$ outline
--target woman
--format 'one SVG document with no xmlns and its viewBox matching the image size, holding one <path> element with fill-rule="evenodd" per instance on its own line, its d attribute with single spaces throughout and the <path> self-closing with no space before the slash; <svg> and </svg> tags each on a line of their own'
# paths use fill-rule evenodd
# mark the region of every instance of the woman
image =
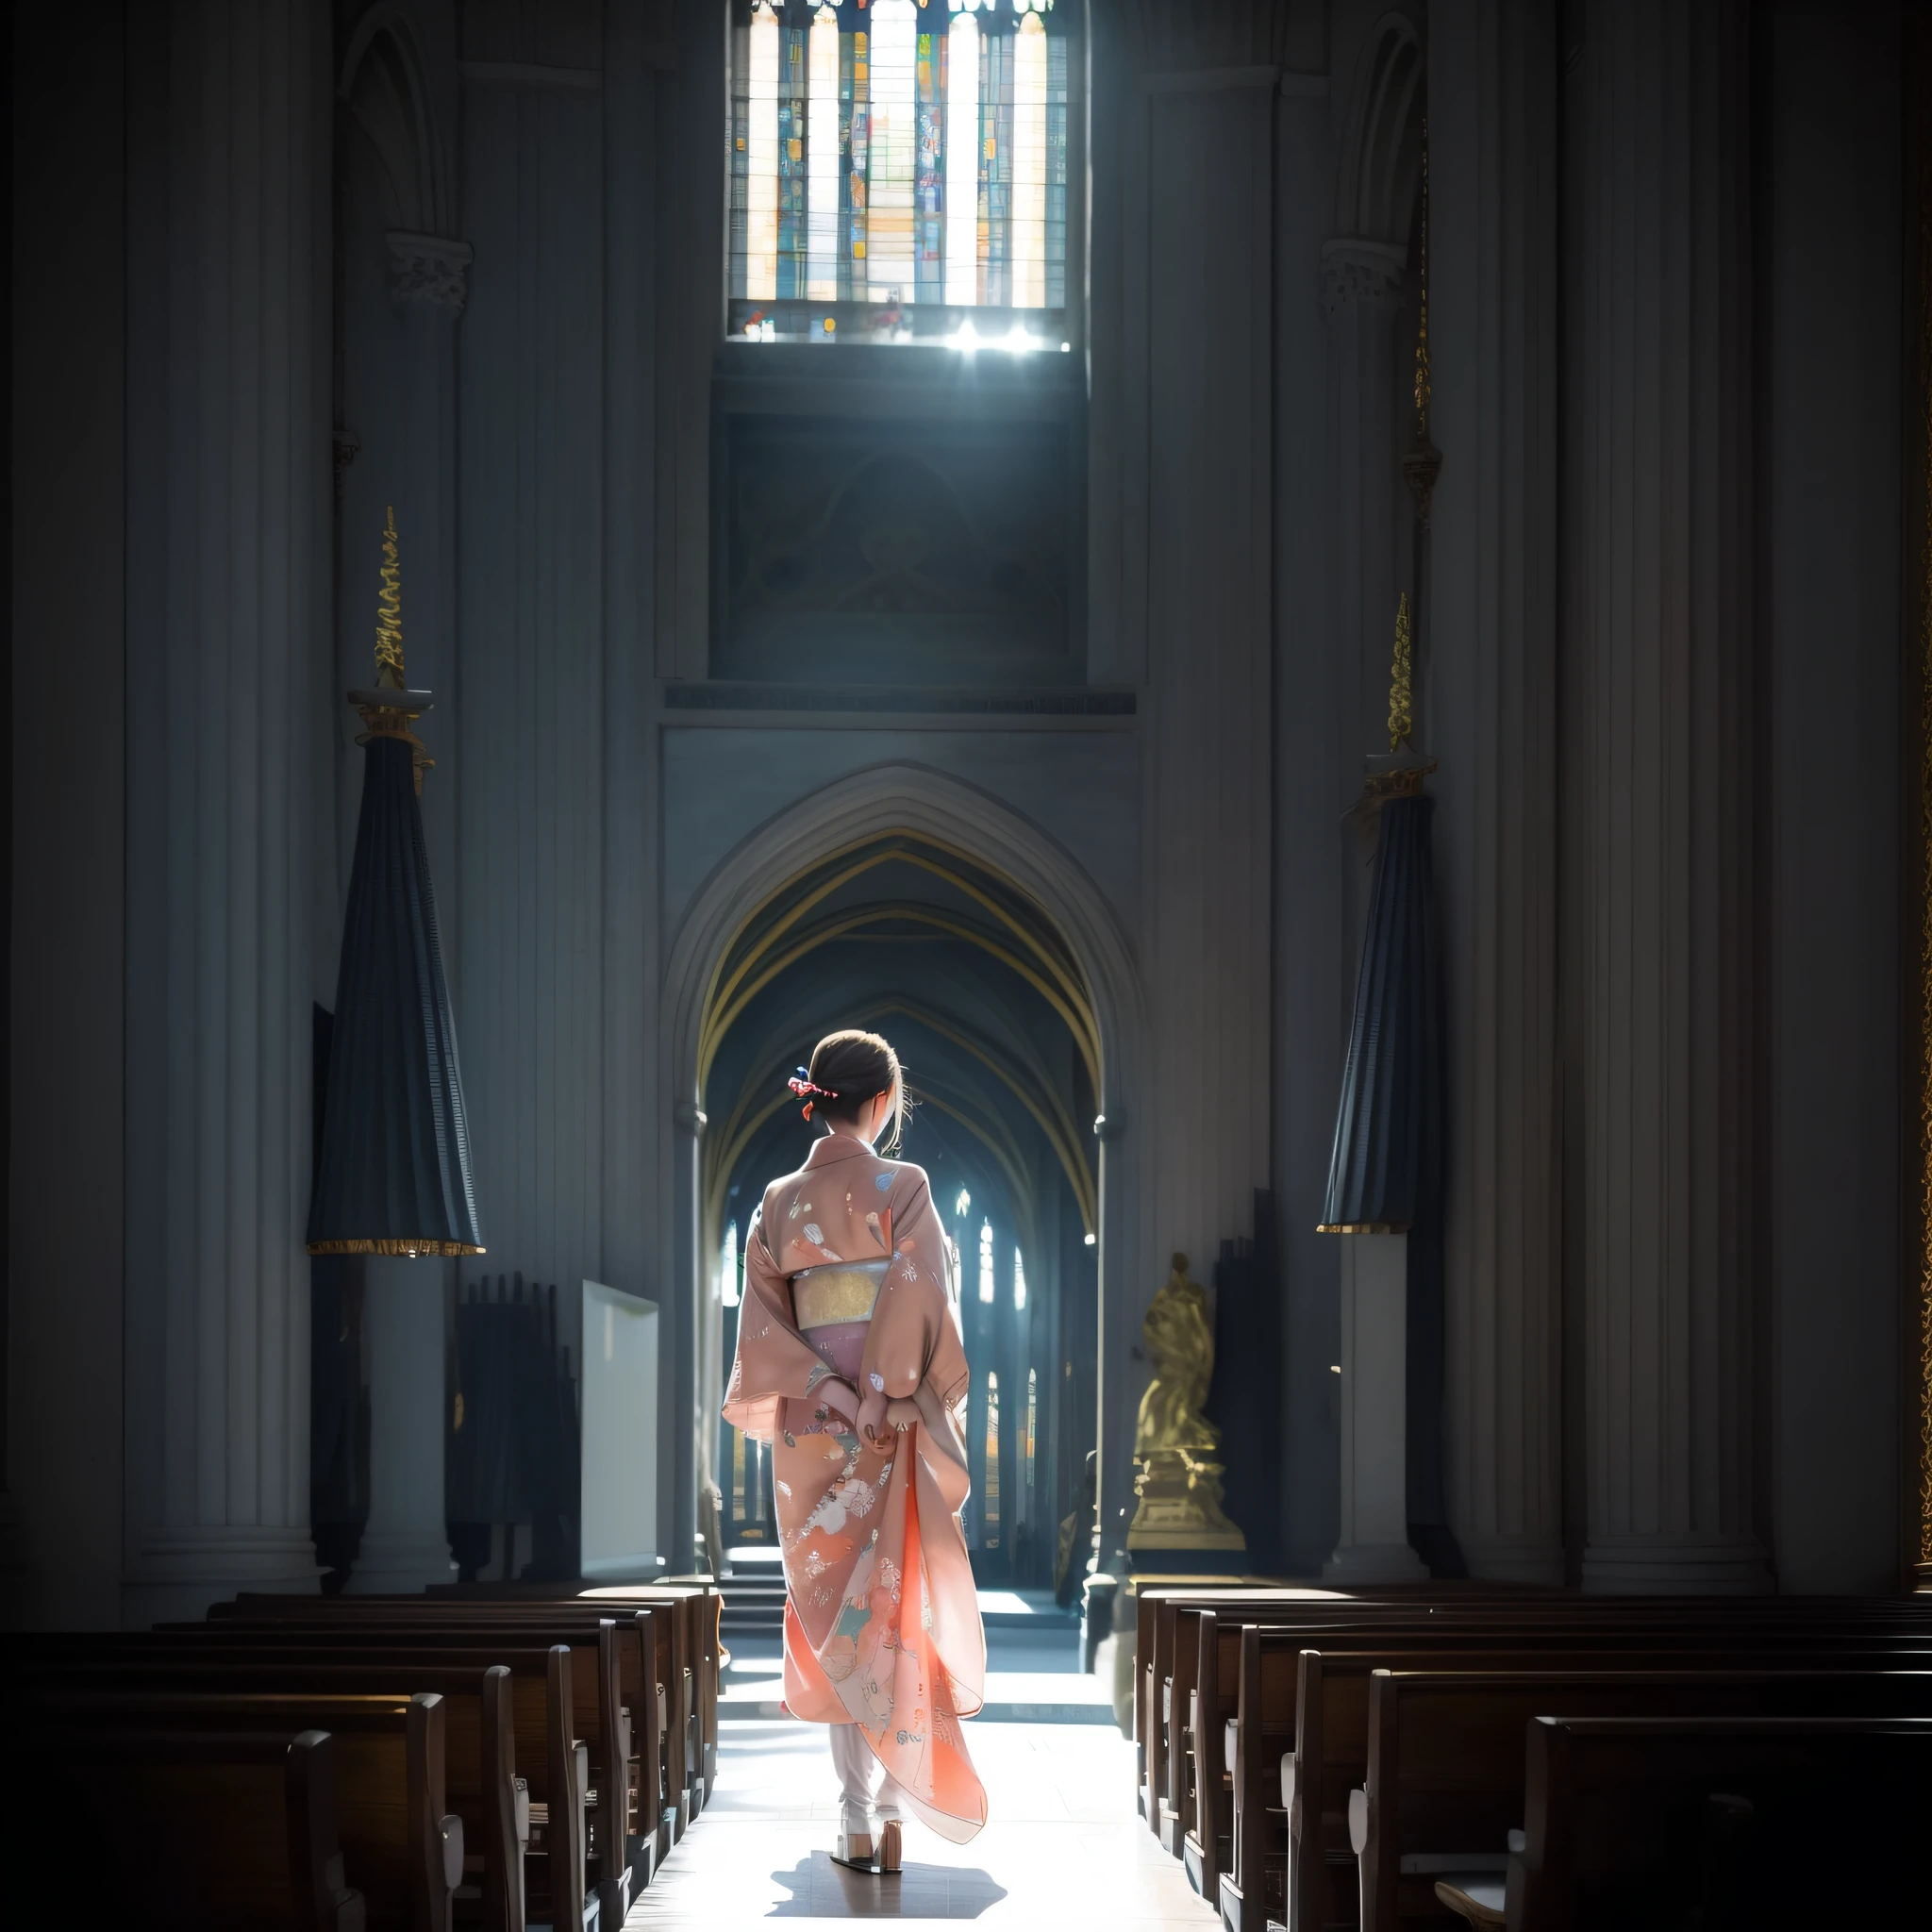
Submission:
<svg viewBox="0 0 1932 1932">
<path fill-rule="evenodd" d="M 738 1343 L 724 1415 L 750 1437 L 773 1443 L 775 1502 L 786 1577 L 785 1691 L 792 1716 L 827 1724 L 842 1793 L 838 1859 L 868 1871 L 897 1872 L 904 1810 L 955 1843 L 969 1840 L 986 1821 L 986 1802 L 958 1724 L 982 1706 L 985 1641 L 958 1512 L 968 1494 L 962 1416 L 969 1378 L 957 1313 L 957 1261 L 921 1169 L 873 1151 L 890 1121 L 895 1147 L 906 1107 L 899 1059 L 880 1036 L 849 1030 L 826 1037 L 791 1085 L 823 1132 L 802 1169 L 769 1187 L 748 1231 Z"/>
</svg>

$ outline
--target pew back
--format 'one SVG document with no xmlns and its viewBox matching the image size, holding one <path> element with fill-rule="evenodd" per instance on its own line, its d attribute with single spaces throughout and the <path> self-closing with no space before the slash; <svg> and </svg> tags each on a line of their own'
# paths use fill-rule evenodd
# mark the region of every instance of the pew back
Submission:
<svg viewBox="0 0 1932 1932">
<path fill-rule="evenodd" d="M 30 1767 L 20 1752 L 8 1753 L 5 1846 L 10 1903 L 25 1923 L 92 1917 L 114 1907 L 135 1910 L 144 1924 L 238 1932 L 282 1924 L 305 1932 L 362 1932 L 363 1898 L 347 1884 L 336 1830 L 334 1740 L 325 1733 L 73 1729 L 58 1725 L 35 1740 Z M 91 1822 L 113 1810 L 125 1826 L 103 1837 Z"/>
</svg>

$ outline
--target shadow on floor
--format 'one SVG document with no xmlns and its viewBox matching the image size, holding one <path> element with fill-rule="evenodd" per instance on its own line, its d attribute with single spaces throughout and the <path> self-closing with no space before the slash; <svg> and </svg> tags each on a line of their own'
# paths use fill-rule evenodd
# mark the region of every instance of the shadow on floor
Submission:
<svg viewBox="0 0 1932 1932">
<path fill-rule="evenodd" d="M 792 1894 L 773 1907 L 767 1917 L 973 1920 L 1008 1895 L 986 1871 L 908 1862 L 901 1873 L 891 1877 L 869 1874 L 840 1865 L 825 1851 L 817 1851 L 790 1870 L 773 1873 L 774 1881 Z"/>
</svg>

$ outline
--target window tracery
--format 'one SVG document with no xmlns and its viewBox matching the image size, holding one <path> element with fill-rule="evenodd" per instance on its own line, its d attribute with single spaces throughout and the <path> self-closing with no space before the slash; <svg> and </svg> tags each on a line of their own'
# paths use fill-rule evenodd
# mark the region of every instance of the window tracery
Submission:
<svg viewBox="0 0 1932 1932">
<path fill-rule="evenodd" d="M 758 341 L 949 343 L 958 347 L 1068 348 L 1070 9 L 1049 0 L 736 0 L 731 61 L 728 331 Z"/>
</svg>

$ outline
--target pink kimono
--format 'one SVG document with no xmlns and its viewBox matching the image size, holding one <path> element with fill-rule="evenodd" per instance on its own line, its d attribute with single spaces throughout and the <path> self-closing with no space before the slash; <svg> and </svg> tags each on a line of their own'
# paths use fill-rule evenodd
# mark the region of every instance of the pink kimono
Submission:
<svg viewBox="0 0 1932 1932">
<path fill-rule="evenodd" d="M 775 1504 L 786 1578 L 785 1682 L 788 1708 L 804 1721 L 856 1724 L 926 1825 L 955 1843 L 972 1840 L 987 1819 L 986 1796 L 968 1755 L 959 1720 L 978 1712 L 983 1700 L 986 1646 L 959 1513 L 969 1491 L 964 1467 L 930 1440 L 924 1423 L 862 1442 L 853 1422 L 814 1396 L 832 1376 L 891 1398 L 911 1398 L 924 1382 L 953 1421 L 958 1444 L 970 1377 L 949 1281 L 954 1259 L 922 1169 L 880 1158 L 853 1136 L 833 1134 L 817 1141 L 804 1168 L 769 1188 L 748 1232 L 738 1346 L 723 1413 L 749 1437 L 773 1442 Z M 878 1281 L 869 1320 L 800 1328 L 793 1304 L 793 1276 L 814 1269 L 848 1284 L 862 1271 Z"/>
</svg>

